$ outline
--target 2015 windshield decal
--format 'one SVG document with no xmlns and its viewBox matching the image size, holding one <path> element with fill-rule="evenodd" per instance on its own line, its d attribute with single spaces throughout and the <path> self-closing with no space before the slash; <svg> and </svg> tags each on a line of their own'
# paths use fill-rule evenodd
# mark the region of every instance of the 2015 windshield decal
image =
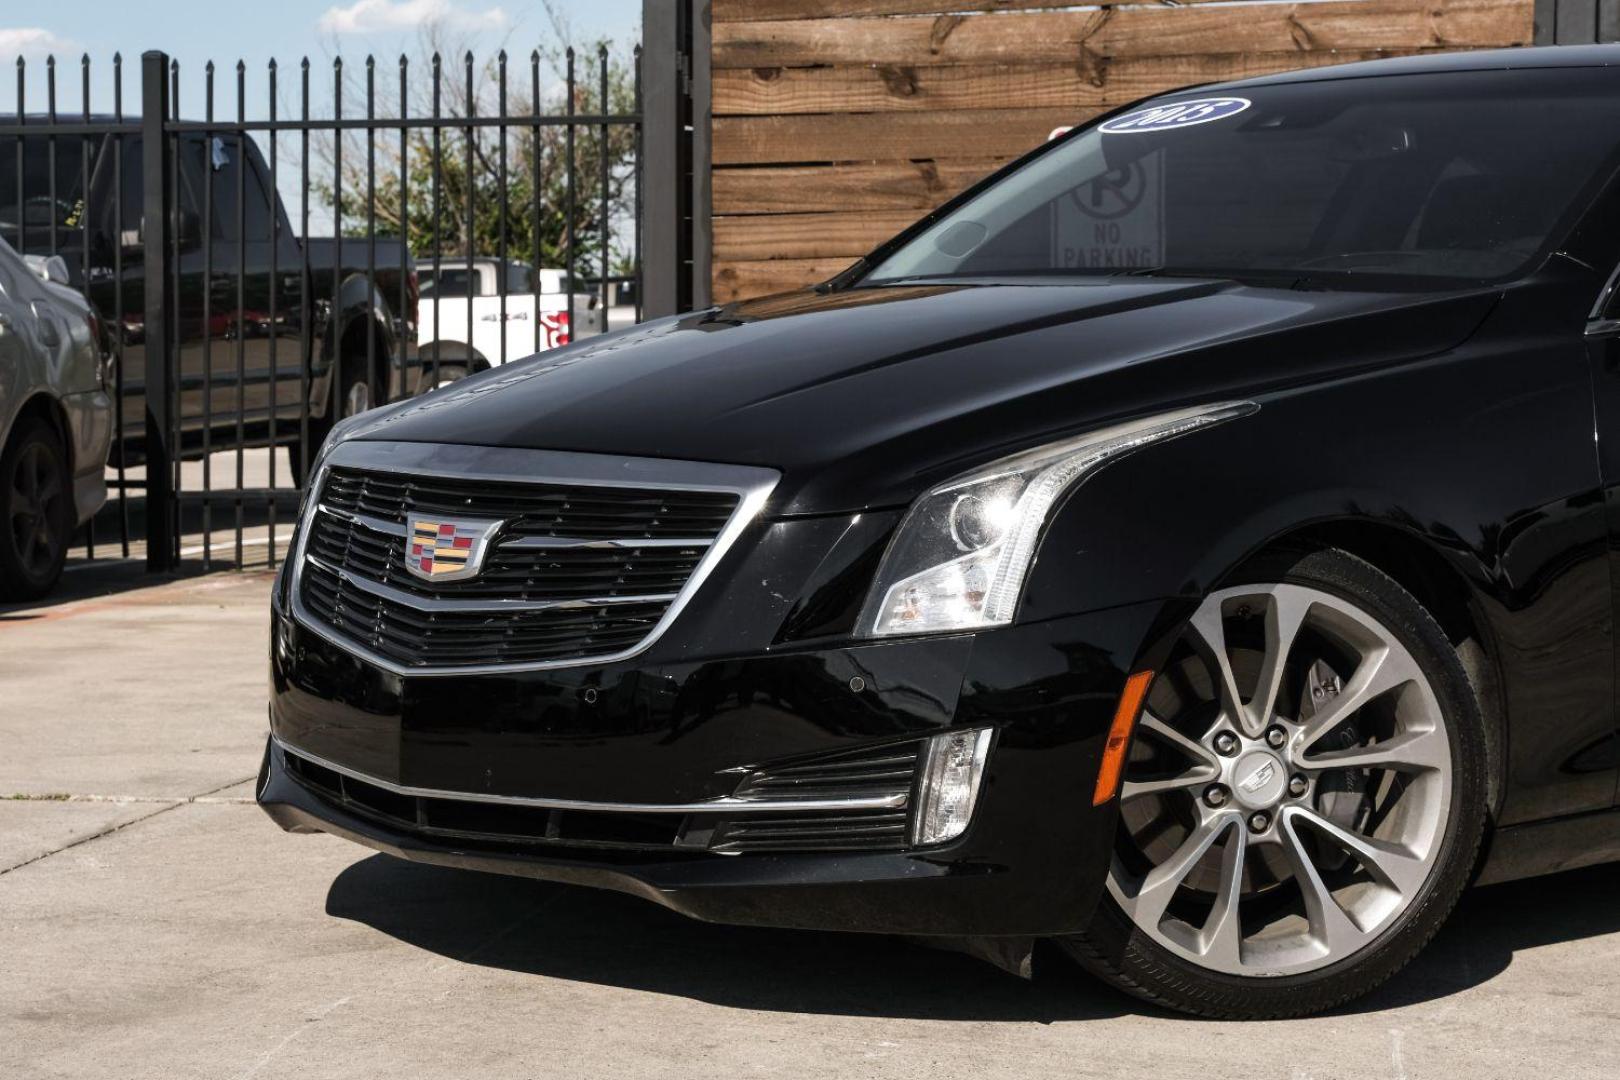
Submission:
<svg viewBox="0 0 1620 1080">
<path fill-rule="evenodd" d="M 1105 122 L 1099 129 L 1102 133 L 1136 133 L 1168 131 L 1228 118 L 1249 108 L 1252 101 L 1239 97 L 1215 97 L 1153 106 L 1132 112 Z"/>
</svg>

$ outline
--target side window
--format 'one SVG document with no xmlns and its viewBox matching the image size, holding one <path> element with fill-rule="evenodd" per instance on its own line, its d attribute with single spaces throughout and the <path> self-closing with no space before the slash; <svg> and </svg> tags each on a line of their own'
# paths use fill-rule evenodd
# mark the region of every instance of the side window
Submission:
<svg viewBox="0 0 1620 1080">
<path fill-rule="evenodd" d="M 139 242 L 139 229 L 144 208 L 144 186 L 141 171 L 141 137 L 128 135 L 108 137 L 109 152 L 102 153 L 93 183 L 94 196 L 90 200 L 95 226 L 108 245 L 116 241 L 129 248 Z M 116 166 L 113 150 L 117 156 Z"/>
<path fill-rule="evenodd" d="M 524 263 L 508 263 L 506 270 L 506 287 L 505 291 L 509 294 L 527 294 L 535 291 L 534 284 L 534 271 Z"/>
<path fill-rule="evenodd" d="M 177 195 L 180 212 L 198 223 L 199 235 L 196 242 L 200 244 L 201 217 L 204 197 L 204 185 L 208 172 L 205 159 L 205 145 L 201 137 L 180 139 Z"/>
<path fill-rule="evenodd" d="M 269 197 L 257 169 L 253 168 L 251 160 L 244 162 L 234 135 L 210 136 L 206 143 L 196 143 L 199 156 L 206 156 L 206 167 L 212 181 L 212 208 L 211 235 L 217 240 L 232 242 L 245 237 L 249 242 L 268 240 L 270 224 Z M 243 231 L 239 237 L 237 202 L 240 181 L 244 200 L 241 226 Z"/>
<path fill-rule="evenodd" d="M 429 280 L 421 286 L 420 295 L 426 297 L 437 295 L 441 297 L 463 297 L 484 295 L 480 287 L 480 277 L 476 270 L 470 275 L 465 266 L 458 268 L 442 266 L 436 279 Z M 425 276 L 431 278 L 431 273 Z"/>
<path fill-rule="evenodd" d="M 144 214 L 143 141 L 139 135 L 111 136 L 120 147 L 118 168 L 114 170 L 112 153 L 102 154 L 94 182 L 97 194 L 93 201 L 100 229 L 109 242 L 117 235 L 118 241 L 128 248 L 140 242 Z M 194 222 L 200 222 L 201 201 L 199 195 L 201 174 L 196 150 L 201 144 L 196 140 L 182 140 L 177 195 L 180 211 Z M 200 237 L 193 235 L 188 238 L 188 243 L 200 243 Z M 110 196 L 116 190 L 116 198 Z"/>
</svg>

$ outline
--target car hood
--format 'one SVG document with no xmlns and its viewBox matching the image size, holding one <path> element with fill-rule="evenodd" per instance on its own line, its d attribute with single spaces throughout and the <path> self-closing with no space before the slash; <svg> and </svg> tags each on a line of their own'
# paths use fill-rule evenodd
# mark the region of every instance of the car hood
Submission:
<svg viewBox="0 0 1620 1080">
<path fill-rule="evenodd" d="M 1460 343 L 1478 326 L 1500 290 L 1420 295 L 1260 288 L 1222 281 L 1128 279 L 1056 284 L 916 285 L 786 294 L 653 322 L 512 363 L 385 411 L 352 437 L 605 453 L 773 467 L 784 474 L 767 511 L 774 515 L 828 513 L 902 504 L 927 485 L 981 461 L 1117 419 L 1165 408 L 1243 396 L 1353 370 L 1434 355 Z"/>
</svg>

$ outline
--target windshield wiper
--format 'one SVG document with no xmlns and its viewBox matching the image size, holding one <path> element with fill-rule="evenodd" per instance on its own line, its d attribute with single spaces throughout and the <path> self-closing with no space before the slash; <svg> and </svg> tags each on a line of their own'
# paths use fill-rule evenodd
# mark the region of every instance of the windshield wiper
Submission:
<svg viewBox="0 0 1620 1080">
<path fill-rule="evenodd" d="M 859 277 L 865 274 L 869 267 L 868 257 L 863 256 L 854 263 L 829 279 L 814 286 L 814 291 L 820 294 L 826 294 L 850 285 Z"/>
</svg>

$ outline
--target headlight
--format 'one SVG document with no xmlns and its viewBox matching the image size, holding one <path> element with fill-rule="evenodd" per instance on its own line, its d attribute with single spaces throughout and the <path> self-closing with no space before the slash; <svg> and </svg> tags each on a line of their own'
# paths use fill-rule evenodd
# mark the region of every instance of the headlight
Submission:
<svg viewBox="0 0 1620 1080">
<path fill-rule="evenodd" d="M 860 628 L 868 637 L 970 630 L 1010 623 L 1052 506 L 1073 486 L 1111 460 L 1140 447 L 1251 413 L 1259 407 L 1251 402 L 1235 402 L 1177 411 L 1123 424 L 1005 458 L 933 489 L 914 502 L 888 547 L 861 616 Z"/>
</svg>

